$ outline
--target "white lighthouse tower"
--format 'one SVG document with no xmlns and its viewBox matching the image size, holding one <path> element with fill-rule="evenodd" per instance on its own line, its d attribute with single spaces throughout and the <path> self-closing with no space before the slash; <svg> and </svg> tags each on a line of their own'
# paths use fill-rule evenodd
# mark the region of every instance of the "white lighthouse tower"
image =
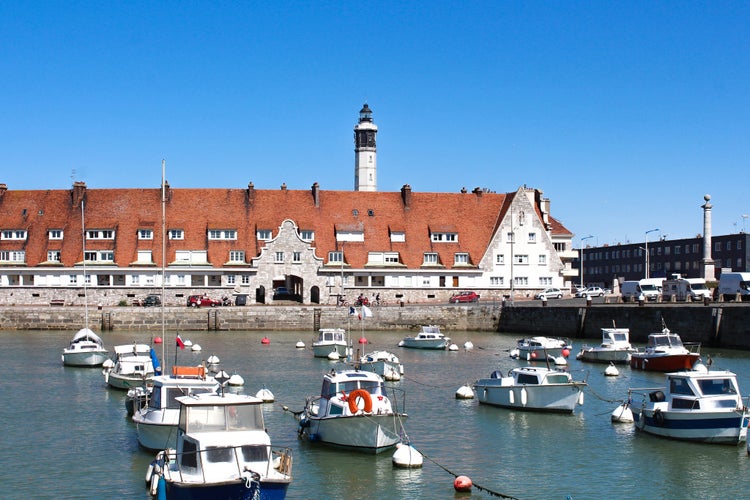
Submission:
<svg viewBox="0 0 750 500">
<path fill-rule="evenodd" d="M 377 135 L 377 127 L 372 120 L 372 112 L 367 103 L 365 103 L 359 113 L 359 122 L 354 128 L 355 156 L 355 178 L 354 187 L 356 191 L 377 191 L 376 133 Z"/>
</svg>

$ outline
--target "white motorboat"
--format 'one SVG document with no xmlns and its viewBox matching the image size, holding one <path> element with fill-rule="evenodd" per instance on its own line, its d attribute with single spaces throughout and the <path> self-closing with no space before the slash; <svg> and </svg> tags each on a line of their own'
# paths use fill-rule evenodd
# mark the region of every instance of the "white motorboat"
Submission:
<svg viewBox="0 0 750 500">
<path fill-rule="evenodd" d="M 629 328 L 601 328 L 602 340 L 600 345 L 591 347 L 584 345 L 579 353 L 576 357 L 582 361 L 608 363 L 623 364 L 627 364 L 630 360 L 631 354 L 637 350 L 631 346 L 629 339 Z"/>
<path fill-rule="evenodd" d="M 651 371 L 670 372 L 684 370 L 691 370 L 700 359 L 700 343 L 683 343 L 679 335 L 672 332 L 665 326 L 661 332 L 649 334 L 647 346 L 642 350 L 631 354 L 630 364 L 631 368 Z"/>
<path fill-rule="evenodd" d="M 313 353 L 315 357 L 327 358 L 333 351 L 340 357 L 347 357 L 351 352 L 348 341 L 346 331 L 341 328 L 321 328 L 318 333 L 318 338 L 312 342 Z"/>
<path fill-rule="evenodd" d="M 134 411 L 132 419 L 136 426 L 137 438 L 140 445 L 147 449 L 158 450 L 177 447 L 177 427 L 180 408 L 177 398 L 181 396 L 209 393 L 217 393 L 219 385 L 215 378 L 206 374 L 206 366 L 173 366 L 171 375 L 161 375 L 153 377 L 148 404 Z"/>
<path fill-rule="evenodd" d="M 417 335 L 404 338 L 398 345 L 402 347 L 428 349 L 446 349 L 450 343 L 451 339 L 442 334 L 438 325 L 423 325 L 420 331 Z"/>
<path fill-rule="evenodd" d="M 737 444 L 747 439 L 747 429 L 749 417 L 747 406 L 743 401 L 735 373 L 723 370 L 709 371 L 704 365 L 698 364 L 697 369 L 665 373 L 665 387 L 643 388 L 629 388 L 628 404 L 632 413 L 636 429 L 657 436 L 681 440 L 723 444 Z"/>
<path fill-rule="evenodd" d="M 401 441 L 402 425 L 408 415 L 398 411 L 397 404 L 387 396 L 383 379 L 376 373 L 358 370 L 348 370 L 338 371 L 332 370 L 323 377 L 322 389 L 320 396 L 308 397 L 301 415 L 298 432 L 312 442 L 319 442 L 364 452 L 378 453 L 394 447 Z M 394 394 L 398 390 L 391 388 Z"/>
<path fill-rule="evenodd" d="M 381 376 L 387 381 L 396 381 L 400 380 L 404 373 L 403 365 L 395 354 L 387 351 L 373 351 L 360 357 L 356 367 L 360 369 L 373 372 Z"/>
<path fill-rule="evenodd" d="M 474 383 L 474 389 L 480 403 L 514 409 L 553 412 L 572 413 L 577 405 L 583 405 L 583 388 L 587 385 L 585 381 L 574 381 L 570 373 L 543 367 L 527 366 L 510 369 L 508 376 L 503 376 L 500 372 L 496 371 L 491 374 L 490 378 L 480 379 Z"/>
<path fill-rule="evenodd" d="M 545 360 L 551 357 L 556 358 L 561 356 L 566 357 L 569 355 L 571 346 L 568 340 L 557 338 L 540 336 L 536 336 L 518 340 L 516 348 L 511 351 L 511 357 L 515 359 L 524 359 L 528 361 L 539 360 Z"/>
<path fill-rule="evenodd" d="M 285 498 L 288 487 L 292 480 L 292 457 L 290 448 L 272 447 L 270 437 L 265 429 L 261 400 L 252 396 L 221 392 L 221 394 L 207 394 L 177 397 L 180 409 L 176 448 L 160 452 L 155 460 L 149 467 L 146 478 L 153 495 L 163 495 L 169 499 L 214 499 L 218 498 L 274 500 Z"/>
<path fill-rule="evenodd" d="M 160 366 L 155 353 L 151 347 L 145 344 L 136 344 L 131 344 L 115 346 L 115 358 L 112 367 L 106 367 L 103 371 L 106 383 L 111 387 L 125 390 L 145 385 L 150 382 L 155 374 L 155 370 Z"/>
<path fill-rule="evenodd" d="M 108 351 L 104 348 L 102 339 L 88 328 L 83 328 L 74 335 L 69 346 L 63 350 L 62 359 L 64 365 L 71 366 L 83 366 L 92 367 L 101 366 L 108 357 Z"/>
</svg>

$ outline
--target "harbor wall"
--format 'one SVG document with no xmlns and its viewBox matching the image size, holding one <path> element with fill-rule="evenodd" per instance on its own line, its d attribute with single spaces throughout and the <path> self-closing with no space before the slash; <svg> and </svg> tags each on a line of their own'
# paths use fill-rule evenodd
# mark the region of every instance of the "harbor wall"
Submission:
<svg viewBox="0 0 750 500">
<path fill-rule="evenodd" d="M 600 328 L 613 326 L 630 328 L 632 342 L 645 343 L 648 334 L 660 330 L 665 326 L 677 333 L 687 342 L 698 342 L 710 346 L 750 350 L 750 304 L 649 304 L 644 306 L 619 304 L 598 304 L 591 306 L 569 306 L 539 307 L 538 302 L 504 307 L 497 303 L 462 305 L 419 305 L 413 304 L 372 308 L 373 316 L 360 320 L 357 315 L 349 315 L 349 308 L 330 306 L 261 306 L 204 308 L 168 307 L 163 308 L 165 328 L 169 330 L 198 331 L 236 331 L 241 330 L 314 331 L 321 327 L 344 327 L 369 330 L 414 330 L 425 324 L 437 324 L 445 331 L 493 331 L 532 335 L 559 336 L 597 342 L 601 337 Z M 78 306 L 19 306 L 15 307 L 0 307 L 0 328 L 7 330 L 71 330 L 80 328 L 84 321 L 85 309 Z M 162 325 L 162 308 L 116 307 L 89 308 L 89 326 L 97 330 L 161 331 Z"/>
</svg>

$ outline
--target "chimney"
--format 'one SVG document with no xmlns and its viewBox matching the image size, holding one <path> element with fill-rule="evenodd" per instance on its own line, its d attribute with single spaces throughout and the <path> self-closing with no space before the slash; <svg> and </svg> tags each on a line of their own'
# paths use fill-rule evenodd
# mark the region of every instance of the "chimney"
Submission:
<svg viewBox="0 0 750 500">
<path fill-rule="evenodd" d="M 164 183 L 164 193 L 163 193 L 165 202 L 166 201 L 171 201 L 172 195 L 169 182 L 165 180 Z"/>
<path fill-rule="evenodd" d="M 287 186 L 286 183 L 282 183 L 281 188 L 282 191 L 286 191 L 287 190 Z"/>
<path fill-rule="evenodd" d="M 320 207 L 320 201 L 319 186 L 318 182 L 315 182 L 312 186 L 312 193 L 314 205 L 315 209 Z"/>
<path fill-rule="evenodd" d="M 401 190 L 402 200 L 405 209 L 406 208 L 410 208 L 411 202 L 411 189 L 410 185 L 406 184 L 402 186 Z"/>
<path fill-rule="evenodd" d="M 474 194 L 478 197 L 481 197 L 483 193 L 482 189 L 480 187 L 476 187 L 472 192 Z"/>
<path fill-rule="evenodd" d="M 467 187 L 462 187 L 460 192 L 463 194 L 466 194 L 468 192 L 466 188 Z"/>
<path fill-rule="evenodd" d="M 248 205 L 252 206 L 254 203 L 255 191 L 253 182 L 249 182 L 247 188 L 246 193 L 246 197 Z"/>
<path fill-rule="evenodd" d="M 73 208 L 80 206 L 81 202 L 84 200 L 86 192 L 87 187 L 85 182 L 77 181 L 73 183 L 72 198 Z"/>
<path fill-rule="evenodd" d="M 0 201 L 1 201 L 5 194 L 7 190 L 7 186 L 5 183 L 1 183 L 0 186 Z"/>
</svg>

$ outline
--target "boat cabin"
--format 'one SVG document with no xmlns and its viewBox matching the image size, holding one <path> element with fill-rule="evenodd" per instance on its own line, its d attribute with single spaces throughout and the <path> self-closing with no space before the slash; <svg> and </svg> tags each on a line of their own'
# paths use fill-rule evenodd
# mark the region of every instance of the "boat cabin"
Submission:
<svg viewBox="0 0 750 500">
<path fill-rule="evenodd" d="M 693 375 L 676 373 L 667 375 L 668 389 L 671 399 L 671 409 L 685 409 L 694 410 L 698 409 L 735 408 L 742 405 L 741 398 L 735 375 L 730 372 L 709 372 L 709 375 L 697 377 Z M 664 401 L 664 394 L 659 391 L 650 392 L 650 398 L 652 402 Z"/>
<path fill-rule="evenodd" d="M 665 333 L 653 334 L 649 334 L 648 339 L 647 348 L 653 349 L 666 348 L 679 348 L 684 347 L 680 337 L 676 334 L 671 334 L 667 329 Z"/>
<path fill-rule="evenodd" d="M 525 367 L 523 368 L 515 369 L 511 371 L 514 381 L 514 385 L 538 385 L 561 384 L 566 384 L 570 383 L 571 379 L 569 374 L 565 372 L 535 367 Z"/>
<path fill-rule="evenodd" d="M 319 334 L 318 339 L 319 342 L 346 342 L 346 335 L 345 330 L 338 328 L 325 328 L 319 330 Z"/>
</svg>

